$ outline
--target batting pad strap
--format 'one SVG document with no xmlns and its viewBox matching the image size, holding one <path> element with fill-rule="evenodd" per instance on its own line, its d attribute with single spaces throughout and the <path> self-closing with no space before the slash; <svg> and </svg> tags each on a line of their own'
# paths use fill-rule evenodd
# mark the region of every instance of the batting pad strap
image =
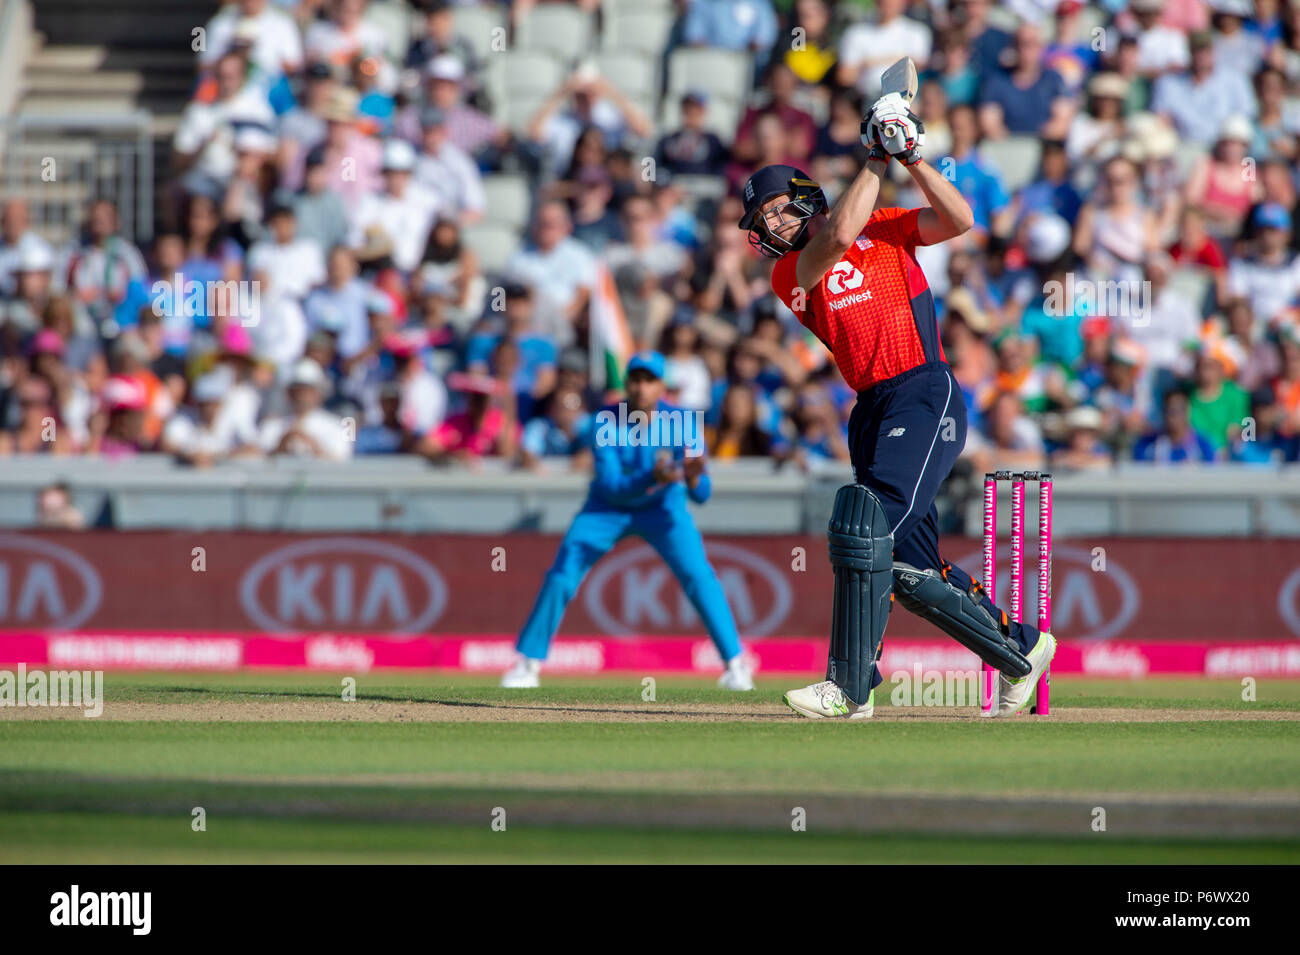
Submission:
<svg viewBox="0 0 1300 955">
<path fill-rule="evenodd" d="M 973 595 L 954 586 L 936 570 L 922 570 L 904 563 L 896 563 L 893 568 L 894 588 L 897 601 L 910 611 L 927 620 L 975 653 L 986 663 L 1013 679 L 1027 676 L 1032 670 L 1031 664 Z"/>
<path fill-rule="evenodd" d="M 828 533 L 829 543 L 829 555 L 832 565 L 868 572 L 879 569 L 888 569 L 892 567 L 892 537 L 861 538 L 848 534 Z"/>
</svg>

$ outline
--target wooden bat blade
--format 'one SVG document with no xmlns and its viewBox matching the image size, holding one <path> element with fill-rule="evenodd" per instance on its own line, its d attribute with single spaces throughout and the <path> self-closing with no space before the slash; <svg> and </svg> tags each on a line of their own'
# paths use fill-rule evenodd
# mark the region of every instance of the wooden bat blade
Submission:
<svg viewBox="0 0 1300 955">
<path fill-rule="evenodd" d="M 918 90 L 918 76 L 914 62 L 908 57 L 904 57 L 890 66 L 881 76 L 881 96 L 893 93 L 898 93 L 909 103 L 913 100 Z"/>
</svg>

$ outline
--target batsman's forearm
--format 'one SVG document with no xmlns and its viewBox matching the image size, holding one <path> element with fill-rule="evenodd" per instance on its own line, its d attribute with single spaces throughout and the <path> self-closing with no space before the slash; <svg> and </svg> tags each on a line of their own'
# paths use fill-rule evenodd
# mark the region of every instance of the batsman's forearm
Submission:
<svg viewBox="0 0 1300 955">
<path fill-rule="evenodd" d="M 953 184 L 936 169 L 923 160 L 907 168 L 926 197 L 931 207 L 958 234 L 968 231 L 974 224 L 974 217 L 970 205 Z"/>
<path fill-rule="evenodd" d="M 868 161 L 830 211 L 827 230 L 830 240 L 842 249 L 846 249 L 859 235 L 873 212 L 886 166 L 884 162 Z"/>
</svg>

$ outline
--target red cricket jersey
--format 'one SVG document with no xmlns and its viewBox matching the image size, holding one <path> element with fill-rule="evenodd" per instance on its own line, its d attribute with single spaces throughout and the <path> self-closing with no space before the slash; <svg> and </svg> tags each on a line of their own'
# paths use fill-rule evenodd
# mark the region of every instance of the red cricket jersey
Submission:
<svg viewBox="0 0 1300 955">
<path fill-rule="evenodd" d="M 828 348 L 848 385 L 859 392 L 924 363 L 946 360 L 941 346 L 933 297 L 913 252 L 921 243 L 917 223 L 920 210 L 876 209 L 853 245 L 804 297 L 803 308 L 796 308 L 796 263 L 799 251 L 788 252 L 777 261 L 772 274 L 773 291 Z"/>
</svg>

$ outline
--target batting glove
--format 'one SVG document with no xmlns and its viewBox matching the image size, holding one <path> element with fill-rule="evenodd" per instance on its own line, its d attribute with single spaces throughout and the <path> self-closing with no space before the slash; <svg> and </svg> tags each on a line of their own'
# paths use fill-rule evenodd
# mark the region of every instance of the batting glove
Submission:
<svg viewBox="0 0 1300 955">
<path fill-rule="evenodd" d="M 870 123 L 874 137 L 889 155 L 908 166 L 914 165 L 922 159 L 921 150 L 924 144 L 924 125 L 920 118 L 909 109 L 903 98 L 896 93 L 880 98 L 873 106 L 870 115 Z"/>
</svg>

